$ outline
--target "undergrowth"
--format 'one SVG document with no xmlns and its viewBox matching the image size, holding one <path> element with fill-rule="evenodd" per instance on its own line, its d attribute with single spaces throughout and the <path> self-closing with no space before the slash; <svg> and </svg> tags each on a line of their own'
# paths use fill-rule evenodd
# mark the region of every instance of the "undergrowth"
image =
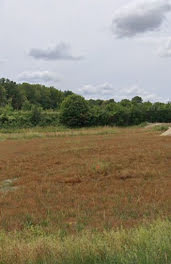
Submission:
<svg viewBox="0 0 171 264">
<path fill-rule="evenodd" d="M 156 131 L 163 132 L 168 130 L 169 126 L 167 125 L 157 125 L 159 126 L 154 126 L 152 129 L 152 131 Z"/>
<path fill-rule="evenodd" d="M 126 230 L 122 229 L 99 232 L 91 232 L 87 231 L 76 235 L 64 236 L 61 237 L 60 232 L 57 235 L 45 233 L 41 228 L 33 227 L 28 228 L 21 232 L 6 233 L 2 232 L 0 234 L 0 263 L 3 264 L 58 264 L 137 264 L 167 264 L 171 263 L 171 224 L 169 220 L 159 220 L 149 225 L 143 225 L 134 229 Z"/>
</svg>

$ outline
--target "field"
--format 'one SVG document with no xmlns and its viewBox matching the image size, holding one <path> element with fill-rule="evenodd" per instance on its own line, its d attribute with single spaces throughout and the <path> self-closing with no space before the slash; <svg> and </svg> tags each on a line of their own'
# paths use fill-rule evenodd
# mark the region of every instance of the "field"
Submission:
<svg viewBox="0 0 171 264">
<path fill-rule="evenodd" d="M 171 189 L 171 137 L 159 137 L 161 132 L 153 130 L 135 127 L 131 128 L 113 128 L 107 127 L 103 128 L 74 130 L 48 131 L 17 131 L 13 134 L 0 132 L 0 228 L 2 233 L 0 238 L 1 252 L 0 263 L 113 263 L 163 263 L 171 263 L 171 248 L 163 251 L 163 248 L 157 247 L 161 254 L 160 259 L 143 259 L 141 251 L 142 262 L 132 258 L 127 262 L 121 262 L 119 256 L 117 261 L 107 259 L 107 255 L 103 256 L 99 251 L 100 245 L 111 255 L 111 246 L 114 241 L 110 243 L 107 250 L 107 237 L 111 239 L 113 233 L 118 239 L 116 248 L 122 248 L 121 244 L 126 243 L 135 243 L 136 239 L 135 234 L 144 234 L 144 238 L 156 240 L 155 245 L 163 243 L 171 229 L 170 221 Z M 38 262 L 36 252 L 52 252 L 55 257 L 55 246 L 48 241 L 54 241 L 54 237 L 58 237 L 65 246 L 61 254 L 65 254 L 65 248 L 68 248 L 69 243 L 74 245 L 85 244 L 86 248 L 77 248 L 84 256 L 77 261 L 72 258 L 65 260 L 60 254 L 61 262 L 55 262 L 50 253 L 49 259 L 43 259 Z M 34 256 L 32 262 L 23 258 L 23 252 L 27 249 L 29 240 L 33 242 Z M 102 243 L 97 246 L 98 250 L 91 251 L 88 246 L 88 240 L 92 248 L 95 234 L 100 237 L 98 241 L 106 241 L 106 246 Z M 95 260 L 87 259 L 86 251 L 89 248 L 89 253 L 94 254 L 99 257 Z M 46 242 L 37 242 L 39 249 L 35 249 L 35 237 L 42 241 L 42 237 L 46 237 Z M 11 243 L 11 254 L 4 253 L 8 244 Z M 159 242 L 153 231 L 160 235 Z M 44 247 L 43 243 L 49 245 L 48 249 Z M 169 246 L 167 240 L 165 250 Z M 16 242 L 12 244 L 12 237 Z M 128 242 L 131 235 L 132 241 Z M 128 255 L 124 258 L 129 260 Z M 16 262 L 13 256 L 16 255 Z M 56 245 L 60 243 L 56 241 Z"/>
</svg>

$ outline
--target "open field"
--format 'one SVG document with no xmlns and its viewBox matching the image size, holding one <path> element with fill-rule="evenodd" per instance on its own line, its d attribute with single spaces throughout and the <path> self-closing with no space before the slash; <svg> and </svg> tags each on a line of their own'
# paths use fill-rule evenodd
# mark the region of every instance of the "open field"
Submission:
<svg viewBox="0 0 171 264">
<path fill-rule="evenodd" d="M 14 138 L 10 138 L 10 134 L 1 134 L 0 151 L 0 227 L 3 233 L 10 231 L 10 235 L 20 240 L 16 232 L 20 235 L 30 231 L 30 237 L 37 232 L 40 239 L 39 249 L 43 248 L 45 241 L 41 239 L 41 233 L 46 234 L 48 242 L 49 237 L 57 235 L 63 241 L 72 235 L 83 241 L 81 237 L 82 232 L 96 233 L 105 232 L 106 236 L 110 236 L 111 230 L 123 227 L 127 230 L 159 219 L 163 219 L 157 224 L 164 226 L 166 223 L 168 232 L 171 227 L 169 220 L 165 219 L 170 219 L 171 191 L 171 137 L 160 137 L 160 132 L 134 127 L 136 128 L 104 128 L 60 131 L 46 131 L 45 133 L 37 131 L 37 135 L 41 134 L 41 138 L 28 137 L 27 130 L 23 133 L 16 133 Z M 72 260 L 60 263 L 159 263 L 170 263 L 169 255 L 165 252 L 161 261 L 151 262 L 144 261 L 124 262 L 105 262 L 77 261 Z M 19 241 L 20 247 L 27 248 L 27 243 Z M 56 263 L 52 262 L 21 262 L 15 263 Z M 0 259 L 1 263 L 13 263 L 6 261 Z M 11 253 L 16 248 L 12 243 Z M 122 244 L 125 238 L 120 238 Z M 51 250 L 55 246 L 51 243 Z M 5 246 L 1 251 L 5 253 Z M 82 249 L 86 256 L 87 251 Z M 66 254 L 64 249 L 61 254 Z M 94 238 L 90 238 L 91 244 Z M 135 230 L 130 232 L 139 232 Z M 88 240 L 85 234 L 84 238 Z"/>
</svg>

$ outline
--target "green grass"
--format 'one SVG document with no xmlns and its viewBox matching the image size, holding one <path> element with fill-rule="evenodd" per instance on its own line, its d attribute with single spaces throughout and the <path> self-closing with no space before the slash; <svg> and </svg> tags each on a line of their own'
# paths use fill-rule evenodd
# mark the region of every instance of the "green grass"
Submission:
<svg viewBox="0 0 171 264">
<path fill-rule="evenodd" d="M 63 136 L 67 136 L 96 135 L 107 135 L 114 134 L 118 132 L 119 132 L 119 128 L 113 127 L 109 127 L 105 126 L 107 127 L 98 127 L 71 129 L 64 127 L 38 127 L 22 129 L 0 129 L 0 141 L 8 140 L 27 139 L 37 138 L 52 137 Z"/>
<path fill-rule="evenodd" d="M 125 132 L 124 131 L 125 129 L 140 128 L 140 129 L 146 126 L 147 124 L 146 122 L 138 126 L 122 127 L 112 127 L 108 126 L 102 127 L 91 127 L 72 129 L 62 126 L 56 126 L 58 127 L 52 126 L 42 127 L 22 128 L 0 128 L 0 141 L 9 140 L 25 139 L 40 138 L 50 137 L 65 136 L 79 136 L 84 135 L 82 136 L 89 135 L 108 135 Z M 165 131 L 167 130 L 169 126 L 165 125 L 161 125 L 150 128 L 153 131 Z"/>
<path fill-rule="evenodd" d="M 171 224 L 169 220 L 158 220 L 151 224 L 141 226 L 133 229 L 125 230 L 114 230 L 99 232 L 84 232 L 68 236 L 64 233 L 62 236 L 60 231 L 56 234 L 48 234 L 39 227 L 33 227 L 31 226 L 21 232 L 6 233 L 2 232 L 0 234 L 0 263 L 3 264 L 66 264 L 171 264 Z"/>
<path fill-rule="evenodd" d="M 169 126 L 170 125 L 158 125 L 151 128 L 152 131 L 156 131 L 163 132 L 168 130 Z"/>
<path fill-rule="evenodd" d="M 149 122 L 143 122 L 137 126 L 140 127 L 144 128 L 150 124 Z"/>
<path fill-rule="evenodd" d="M 1 134 L 11 134 L 15 133 L 20 134 L 31 132 L 58 132 L 56 131 L 60 132 L 68 130 L 67 129 L 66 127 L 60 126 L 54 127 L 56 126 L 49 126 L 45 127 L 35 126 L 36 127 L 26 128 L 1 128 L 0 131 Z"/>
</svg>

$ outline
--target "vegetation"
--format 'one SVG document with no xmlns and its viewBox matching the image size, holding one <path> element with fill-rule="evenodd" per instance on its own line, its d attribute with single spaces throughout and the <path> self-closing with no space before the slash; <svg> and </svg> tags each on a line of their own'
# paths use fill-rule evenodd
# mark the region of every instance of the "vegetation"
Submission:
<svg viewBox="0 0 171 264">
<path fill-rule="evenodd" d="M 14 134 L 12 128 L 3 129 L 0 139 L 19 139 L 17 140 L 6 140 L 0 143 L 0 263 L 5 264 L 61 264 L 147 264 L 170 264 L 171 258 L 170 187 L 170 161 L 171 153 L 169 137 L 159 137 L 160 132 L 139 127 L 123 128 L 111 127 L 68 129 L 61 127 L 34 127 L 27 129 L 16 129 Z"/>
<path fill-rule="evenodd" d="M 149 225 L 144 225 L 135 229 L 125 230 L 96 232 L 91 233 L 87 231 L 76 236 L 61 236 L 60 230 L 57 234 L 47 234 L 42 228 L 36 227 L 29 227 L 22 232 L 7 234 L 3 232 L 0 233 L 0 263 L 5 264 L 63 264 L 143 264 L 169 264 L 171 259 L 171 223 L 167 220 L 166 221 L 159 220 Z"/>
<path fill-rule="evenodd" d="M 70 95 L 73 93 L 71 91 L 67 91 L 63 92 L 52 87 L 48 88 L 43 85 L 35 84 L 36 85 L 26 83 L 20 84 L 18 84 L 14 82 L 7 79 L 1 78 L 0 81 L 0 106 L 4 106 L 10 103 L 14 110 L 30 110 L 33 104 L 42 107 L 42 109 L 55 109 L 55 110 L 60 108 L 60 105 L 66 96 Z"/>
<path fill-rule="evenodd" d="M 0 129 L 0 141 L 16 139 L 15 140 L 38 138 L 63 137 L 70 136 L 78 136 L 97 135 L 110 135 L 114 134 L 119 133 L 119 130 L 111 127 L 107 127 L 83 128 L 71 129 L 64 127 L 59 126 L 55 127 L 54 126 L 44 127 L 39 127 L 35 126 L 37 127 L 18 129 L 20 128 L 6 128 Z"/>
<path fill-rule="evenodd" d="M 73 94 L 73 95 L 68 96 L 62 103 L 61 105 L 60 116 L 60 122 L 65 125 L 69 127 L 83 127 L 87 125 L 88 125 L 89 120 L 89 109 L 88 104 L 84 98 L 78 95 Z"/>
<path fill-rule="evenodd" d="M 47 87 L 37 84 L 32 85 L 27 83 L 18 84 L 7 79 L 2 78 L 0 81 L 0 128 L 8 128 L 12 127 L 17 128 L 21 128 L 37 126 L 57 126 L 61 123 L 71 127 L 94 126 L 120 126 L 137 125 L 146 122 L 171 122 L 171 103 L 169 102 L 165 104 L 158 102 L 154 103 L 148 102 L 143 102 L 142 97 L 136 96 L 131 100 L 125 99 L 119 102 L 115 102 L 114 99 L 106 100 L 86 100 L 82 97 L 74 94 L 70 91 L 65 91 L 63 92 L 52 87 Z"/>
<path fill-rule="evenodd" d="M 156 131 L 160 131 L 163 132 L 168 130 L 169 126 L 170 125 L 157 125 L 153 127 L 152 130 Z"/>
<path fill-rule="evenodd" d="M 169 180 L 170 172 L 170 138 L 159 137 L 160 132 L 135 128 L 107 128 L 71 129 L 54 131 L 50 129 L 34 128 L 28 130 L 24 129 L 19 133 L 1 134 L 2 139 L 19 139 L 0 142 L 0 213 L 0 229 L 11 230 L 21 230 L 26 226 L 41 226 L 50 232 L 61 229 L 66 233 L 72 233 L 84 229 L 95 230 L 111 229 L 122 226 L 127 227 L 139 224 L 145 219 L 149 221 L 165 216 L 169 216 L 170 206 L 170 184 Z M 1 191 L 6 180 L 14 180 L 13 187 L 18 188 L 14 191 L 5 193 Z"/>
</svg>

